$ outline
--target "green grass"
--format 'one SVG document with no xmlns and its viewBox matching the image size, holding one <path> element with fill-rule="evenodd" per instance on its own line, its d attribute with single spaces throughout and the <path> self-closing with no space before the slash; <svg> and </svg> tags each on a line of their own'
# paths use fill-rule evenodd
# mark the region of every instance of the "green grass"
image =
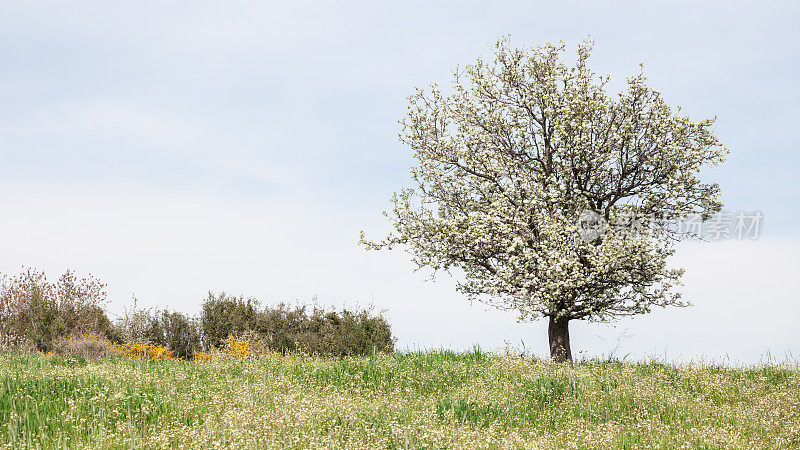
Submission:
<svg viewBox="0 0 800 450">
<path fill-rule="evenodd" d="M 178 361 L 140 361 L 112 358 L 90 363 L 70 358 L 0 353 L 0 447 L 108 447 L 113 448 L 194 447 L 358 447 L 362 448 L 453 447 L 528 448 L 588 447 L 615 448 L 690 447 L 786 448 L 800 447 L 800 371 L 795 363 L 745 368 L 649 363 L 587 362 L 562 366 L 518 357 L 488 355 L 476 350 L 466 353 L 443 352 L 380 354 L 354 358 L 321 358 L 298 355 L 218 359 L 200 364 Z"/>
</svg>

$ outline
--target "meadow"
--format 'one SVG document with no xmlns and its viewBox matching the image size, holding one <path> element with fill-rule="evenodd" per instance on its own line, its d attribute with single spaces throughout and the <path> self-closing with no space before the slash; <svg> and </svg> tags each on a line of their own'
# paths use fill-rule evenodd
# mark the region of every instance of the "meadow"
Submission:
<svg viewBox="0 0 800 450">
<path fill-rule="evenodd" d="M 0 447 L 77 448 L 143 448 L 166 447 L 208 448 L 321 447 L 348 448 L 564 448 L 665 448 L 688 447 L 785 448 L 800 447 L 800 367 L 795 363 L 729 368 L 707 364 L 679 365 L 658 363 L 586 362 L 555 364 L 529 357 L 485 353 L 477 350 L 470 352 L 381 353 L 355 357 L 318 357 L 294 353 L 240 357 L 220 354 L 204 360 L 139 360 L 116 356 L 90 361 L 65 356 L 0 352 Z"/>
</svg>

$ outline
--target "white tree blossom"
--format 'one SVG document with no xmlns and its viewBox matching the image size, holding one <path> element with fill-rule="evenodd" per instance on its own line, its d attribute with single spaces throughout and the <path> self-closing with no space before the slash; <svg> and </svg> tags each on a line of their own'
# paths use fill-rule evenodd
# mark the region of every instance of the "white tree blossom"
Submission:
<svg viewBox="0 0 800 450">
<path fill-rule="evenodd" d="M 582 239 L 577 228 L 582 213 L 590 210 L 609 223 L 618 223 L 628 217 L 647 217 L 661 224 L 698 213 L 705 220 L 721 209 L 718 184 L 701 182 L 699 169 L 720 163 L 727 152 L 712 132 L 713 119 L 694 121 L 670 109 L 658 91 L 648 87 L 643 73 L 628 78 L 626 89 L 614 96 L 605 92 L 609 77 L 599 76 L 586 66 L 592 49 L 591 41 L 578 46 L 576 65 L 568 66 L 561 59 L 565 45 L 546 44 L 535 48 L 512 48 L 507 38 L 496 43 L 493 61 L 480 60 L 455 73 L 451 93 L 444 94 L 435 83 L 429 90 L 418 89 L 410 98 L 407 117 L 402 121 L 401 141 L 412 148 L 417 162 L 411 170 L 414 186 L 395 194 L 389 216 L 396 231 L 377 243 L 362 237 L 362 243 L 371 250 L 404 244 L 418 266 L 438 270 L 461 269 L 465 275 L 457 289 L 475 300 L 518 311 L 520 321 L 549 317 L 551 354 L 556 361 L 571 359 L 567 323 L 576 319 L 599 320 L 649 312 L 653 306 L 684 305 L 675 289 L 683 270 L 668 269 L 667 261 L 674 251 L 674 242 L 688 235 L 670 227 L 645 227 L 638 233 L 626 232 L 626 227 L 613 227 L 592 239 Z"/>
</svg>

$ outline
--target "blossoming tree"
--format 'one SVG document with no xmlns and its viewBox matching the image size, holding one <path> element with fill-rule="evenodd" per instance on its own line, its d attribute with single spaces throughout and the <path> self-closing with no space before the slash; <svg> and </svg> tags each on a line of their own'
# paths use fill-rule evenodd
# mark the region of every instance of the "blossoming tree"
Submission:
<svg viewBox="0 0 800 450">
<path fill-rule="evenodd" d="M 417 266 L 441 270 L 459 269 L 464 273 L 456 288 L 474 300 L 519 312 L 519 321 L 548 317 L 551 357 L 556 361 L 571 360 L 568 322 L 578 319 L 604 321 L 623 316 L 649 312 L 653 306 L 685 306 L 675 289 L 683 270 L 667 267 L 667 258 L 674 253 L 674 242 L 688 236 L 679 227 L 665 226 L 689 215 L 699 214 L 704 220 L 721 209 L 718 184 L 701 182 L 699 169 L 720 163 L 727 152 L 712 132 L 713 120 L 694 121 L 673 111 L 641 73 L 628 79 L 625 90 L 611 97 L 605 90 L 609 77 L 596 75 L 587 65 L 592 46 L 588 41 L 578 47 L 576 64 L 568 67 L 561 58 L 565 45 L 548 44 L 534 48 L 513 48 L 505 38 L 496 44 L 493 61 L 480 60 L 455 73 L 451 93 L 445 94 L 434 83 L 429 91 L 418 89 L 410 98 L 408 114 L 402 122 L 401 141 L 413 148 L 416 164 L 410 171 L 415 185 L 394 195 L 390 218 L 395 230 L 381 241 L 361 240 L 369 250 L 405 245 Z M 581 229 L 588 221 L 596 228 Z"/>
</svg>

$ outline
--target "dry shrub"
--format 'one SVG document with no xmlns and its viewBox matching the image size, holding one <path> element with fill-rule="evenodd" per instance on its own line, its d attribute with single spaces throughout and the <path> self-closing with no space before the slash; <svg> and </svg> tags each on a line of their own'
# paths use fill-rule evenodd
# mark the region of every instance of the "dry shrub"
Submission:
<svg viewBox="0 0 800 450">
<path fill-rule="evenodd" d="M 56 340 L 53 346 L 53 352 L 59 355 L 95 361 L 101 358 L 116 355 L 134 359 L 162 360 L 174 358 L 173 352 L 169 348 L 148 343 L 130 344 L 123 344 L 115 343 L 99 333 L 83 333 Z"/>
<path fill-rule="evenodd" d="M 53 352 L 60 355 L 76 358 L 82 358 L 88 360 L 95 361 L 102 358 L 114 355 L 115 353 L 112 343 L 104 336 L 98 333 L 84 333 L 56 340 L 53 346 Z"/>
<path fill-rule="evenodd" d="M 31 341 L 24 337 L 12 333 L 0 332 L 0 352 L 16 352 L 33 353 L 37 350 L 35 345 Z"/>
<path fill-rule="evenodd" d="M 269 340 L 264 335 L 252 330 L 248 330 L 236 335 L 231 335 L 226 342 L 224 349 L 228 353 L 236 353 L 237 349 L 241 354 L 245 347 L 248 355 L 261 356 L 275 352 L 271 349 Z M 243 343 L 247 343 L 246 347 Z"/>
<path fill-rule="evenodd" d="M 106 301 L 105 285 L 90 275 L 86 278 L 78 278 L 70 271 L 65 272 L 56 282 L 49 282 L 43 272 L 28 268 L 23 272 L 10 278 L 4 275 L 0 276 L 0 334 L 8 334 L 21 337 L 29 341 L 40 350 L 50 350 L 57 339 L 82 332 L 96 332 L 107 336 L 111 336 L 111 324 L 101 307 Z"/>
<path fill-rule="evenodd" d="M 129 344 L 138 343 L 147 343 L 151 341 L 154 316 L 152 309 L 139 306 L 138 300 L 134 295 L 133 300 L 133 305 L 129 308 L 125 306 L 122 316 L 117 319 L 114 324 L 114 334 L 121 343 Z"/>
</svg>

